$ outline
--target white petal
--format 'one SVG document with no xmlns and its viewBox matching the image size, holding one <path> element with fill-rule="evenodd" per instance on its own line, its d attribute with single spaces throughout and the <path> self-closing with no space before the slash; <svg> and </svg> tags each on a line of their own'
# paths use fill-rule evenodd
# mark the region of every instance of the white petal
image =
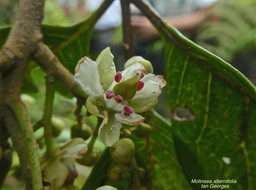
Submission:
<svg viewBox="0 0 256 190">
<path fill-rule="evenodd" d="M 101 113 L 100 112 L 100 111 L 97 107 L 93 102 L 95 101 L 95 97 L 89 96 L 86 101 L 86 105 L 87 111 L 93 115 L 100 117 L 103 117 Z"/>
<path fill-rule="evenodd" d="M 117 103 L 114 99 L 114 98 L 109 99 L 105 98 L 106 104 L 107 109 L 111 109 L 117 112 L 119 112 L 123 111 L 123 107 L 125 107 L 121 104 L 123 103 Z"/>
<path fill-rule="evenodd" d="M 148 111 L 154 107 L 158 102 L 158 97 L 154 96 L 145 98 L 142 96 L 137 96 L 137 97 L 132 99 L 132 100 L 129 101 L 129 105 L 133 108 L 136 113 L 142 113 Z"/>
<path fill-rule="evenodd" d="M 87 152 L 88 148 L 86 144 L 84 143 L 80 144 L 76 144 L 78 145 L 72 147 L 68 149 L 64 157 L 69 158 L 81 158 L 83 155 L 84 154 Z"/>
<path fill-rule="evenodd" d="M 122 124 L 116 120 L 114 119 L 113 114 L 109 114 L 106 112 L 104 112 L 105 116 L 103 120 L 99 129 L 99 133 L 98 136 L 101 141 L 107 146 L 111 146 L 119 139 L 120 135 L 120 130 L 122 126 Z"/>
<path fill-rule="evenodd" d="M 145 118 L 138 114 L 134 113 L 130 114 L 132 115 L 127 116 L 122 113 L 117 113 L 119 114 L 115 114 L 115 119 L 120 122 L 125 124 L 132 125 L 136 125 L 144 121 Z"/>
<path fill-rule="evenodd" d="M 57 159 L 51 162 L 49 161 L 45 167 L 44 166 L 43 170 L 45 173 L 44 178 L 43 176 L 44 181 L 48 182 L 51 184 L 51 188 L 54 189 L 60 189 L 62 185 L 63 185 L 65 181 L 68 176 L 68 169 L 64 164 L 59 161 L 59 159 Z"/>
<path fill-rule="evenodd" d="M 153 68 L 151 63 L 149 63 L 151 62 L 147 60 L 140 56 L 134 56 L 132 57 L 128 60 L 126 62 L 124 66 L 125 69 L 131 66 L 136 63 L 141 63 L 139 64 L 143 65 L 144 69 L 145 69 L 145 73 L 153 73 Z"/>
<path fill-rule="evenodd" d="M 85 144 L 83 139 L 81 138 L 75 138 L 73 139 L 72 139 L 60 147 L 60 148 L 64 153 L 63 158 L 79 158 L 84 154 L 87 152 L 87 144 Z"/>
<path fill-rule="evenodd" d="M 126 80 L 130 78 L 134 77 L 134 76 L 136 73 L 140 73 L 144 71 L 144 67 L 140 64 L 138 63 L 134 63 L 134 64 L 128 67 L 124 70 L 123 71 L 122 70 L 123 80 Z"/>
<path fill-rule="evenodd" d="M 103 186 L 96 189 L 97 190 L 117 190 L 117 189 L 111 186 L 105 185 L 107 186 Z"/>
<path fill-rule="evenodd" d="M 116 73 L 115 65 L 113 61 L 114 56 L 112 54 L 109 47 L 108 47 L 101 51 L 101 52 L 97 58 L 96 61 L 98 65 L 98 69 L 100 74 L 100 80 L 104 90 L 105 91 L 108 89 L 113 82 L 114 81 L 114 77 Z"/>
<path fill-rule="evenodd" d="M 153 74 L 147 74 L 141 79 L 144 83 L 144 87 L 139 91 L 137 91 L 135 97 L 132 99 L 140 98 L 144 98 L 155 97 L 159 96 L 161 92 L 161 88 L 163 88 L 166 84 L 165 80 L 161 77 L 163 76 L 157 75 L 157 76 Z"/>
<path fill-rule="evenodd" d="M 93 61 L 89 58 L 87 57 L 83 57 L 79 62 L 76 67 L 75 72 L 74 80 L 81 85 L 81 86 L 86 93 L 91 96 L 102 96 L 104 92 L 101 84 L 98 70 L 97 63 Z"/>
<path fill-rule="evenodd" d="M 144 86 L 141 90 L 136 92 L 135 96 L 129 101 L 130 107 L 131 105 L 136 113 L 140 113 L 145 112 L 151 109 L 156 105 L 158 101 L 158 96 L 161 94 L 162 88 L 167 84 L 161 75 L 157 75 L 157 76 L 153 74 L 147 74 L 140 80 L 144 82 Z"/>
</svg>

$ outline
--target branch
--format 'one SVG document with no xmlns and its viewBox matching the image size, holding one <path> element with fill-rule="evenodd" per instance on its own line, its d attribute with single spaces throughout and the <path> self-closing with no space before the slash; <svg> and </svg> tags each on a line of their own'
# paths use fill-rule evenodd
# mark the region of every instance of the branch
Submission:
<svg viewBox="0 0 256 190">
<path fill-rule="evenodd" d="M 103 2 L 97 10 L 93 12 L 89 19 L 95 26 L 96 23 L 101 17 L 112 3 L 115 0 L 104 0 Z"/>
<path fill-rule="evenodd" d="M 134 46 L 133 35 L 130 18 L 131 16 L 131 12 L 129 7 L 130 3 L 130 0 L 121 0 L 122 16 L 122 20 L 123 38 L 124 51 L 125 59 L 127 60 L 134 55 Z"/>
<path fill-rule="evenodd" d="M 137 6 L 137 7 L 149 20 L 152 24 L 158 31 L 158 32 L 169 40 L 177 44 L 179 44 L 178 43 L 174 36 L 171 34 L 170 33 L 167 27 L 166 26 L 166 22 L 165 24 L 159 15 L 154 9 L 147 1 L 143 0 L 131 0 L 132 3 Z"/>
<path fill-rule="evenodd" d="M 4 72 L 10 69 L 14 64 L 14 57 L 15 57 L 13 52 L 9 49 L 5 47 L 3 47 L 0 51 L 0 59 L 1 57 L 0 64 L 0 72 Z"/>
<path fill-rule="evenodd" d="M 38 50 L 33 54 L 33 56 L 34 60 L 38 63 L 47 74 L 50 75 L 54 76 L 59 80 L 72 92 L 81 96 L 86 97 L 88 97 L 87 96 L 78 84 L 74 81 L 73 76 L 62 64 L 56 56 L 50 49 L 48 46 L 42 43 L 39 43 L 36 49 Z"/>
<path fill-rule="evenodd" d="M 41 40 L 42 36 L 40 31 L 41 23 L 43 18 L 44 0 L 37 0 L 33 1 L 29 0 L 23 0 L 20 4 L 17 15 L 16 19 L 13 25 L 7 40 L 3 47 L 0 51 L 0 71 L 2 72 L 13 67 L 14 64 L 18 64 L 23 65 L 19 61 L 19 59 L 23 59 L 28 57 L 32 50 L 34 44 Z"/>
<path fill-rule="evenodd" d="M 26 67 L 27 61 L 36 44 L 43 38 L 40 31 L 41 22 L 43 17 L 44 0 L 21 0 L 16 19 L 9 34 L 8 38 L 3 46 L 0 51 L 0 69 L 1 73 L 8 72 L 8 73 L 5 77 L 2 73 L 1 87 L 4 91 L 5 96 L 1 97 L 1 101 L 11 102 L 15 99 L 19 99 L 20 94 L 23 84 L 24 75 Z M 3 90 L 0 89 L 1 94 Z"/>
<path fill-rule="evenodd" d="M 28 124 L 30 124 L 27 111 L 24 105 L 21 101 L 14 101 L 11 106 L 6 106 L 5 113 L 3 119 L 5 126 L 8 130 L 11 136 L 14 147 L 18 154 L 23 173 L 23 175 L 26 185 L 26 190 L 36 189 L 40 190 L 42 187 L 41 170 L 38 157 L 37 150 L 37 146 L 33 134 L 32 126 Z"/>
<path fill-rule="evenodd" d="M 31 122 L 27 112 L 27 110 L 20 100 L 20 96 L 23 84 L 28 59 L 35 48 L 37 43 L 43 39 L 40 31 L 44 10 L 44 0 L 21 0 L 20 5 L 17 12 L 17 16 L 7 39 L 0 51 L 0 118 L 3 122 L 2 126 L 7 128 L 10 134 L 14 146 L 18 154 L 26 184 L 26 189 L 42 189 L 41 171 L 37 151 L 37 147 L 32 128 Z"/>
</svg>

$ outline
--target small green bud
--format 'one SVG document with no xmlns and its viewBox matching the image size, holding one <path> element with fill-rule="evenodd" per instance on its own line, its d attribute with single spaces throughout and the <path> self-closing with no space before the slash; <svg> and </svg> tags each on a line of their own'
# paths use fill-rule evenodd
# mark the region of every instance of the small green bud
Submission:
<svg viewBox="0 0 256 190">
<path fill-rule="evenodd" d="M 153 73 L 153 68 L 151 62 L 147 60 L 140 56 L 134 56 L 128 60 L 127 61 L 125 64 L 125 68 L 126 68 L 136 63 L 140 63 L 145 69 L 144 73 L 147 74 L 149 73 Z"/>
<path fill-rule="evenodd" d="M 110 169 L 109 173 L 109 177 L 113 180 L 117 180 L 115 181 L 120 180 L 122 179 L 122 174 L 123 172 L 121 168 L 119 168 L 121 167 L 117 165 L 115 166 L 114 167 Z"/>
<path fill-rule="evenodd" d="M 152 129 L 152 127 L 148 124 L 144 123 L 140 123 L 136 128 L 136 132 L 135 130 L 136 135 L 140 137 L 144 137 L 147 136 Z"/>
<path fill-rule="evenodd" d="M 74 124 L 71 128 L 71 138 L 75 138 L 79 137 L 85 140 L 86 140 L 92 135 L 92 131 L 91 127 L 84 123 L 83 122 L 82 128 L 78 127 L 78 125 Z"/>
<path fill-rule="evenodd" d="M 83 158 L 79 159 L 77 159 L 77 162 L 82 165 L 87 166 L 91 166 L 95 165 L 98 160 L 100 156 L 100 153 L 99 152 L 94 150 L 95 151 L 85 153 L 83 156 Z"/>
<path fill-rule="evenodd" d="M 122 131 L 121 136 L 124 137 L 130 137 L 132 134 L 131 130 L 126 128 L 123 128 Z"/>
<path fill-rule="evenodd" d="M 63 129 L 65 128 L 65 124 L 63 120 L 58 117 L 53 116 L 51 120 L 52 128 L 52 133 L 54 137 L 58 137 Z"/>
<path fill-rule="evenodd" d="M 135 152 L 135 146 L 132 140 L 128 138 L 123 138 L 119 140 L 118 140 L 110 149 L 111 156 L 114 161 L 121 164 L 126 164 L 130 162 L 134 156 Z"/>
</svg>

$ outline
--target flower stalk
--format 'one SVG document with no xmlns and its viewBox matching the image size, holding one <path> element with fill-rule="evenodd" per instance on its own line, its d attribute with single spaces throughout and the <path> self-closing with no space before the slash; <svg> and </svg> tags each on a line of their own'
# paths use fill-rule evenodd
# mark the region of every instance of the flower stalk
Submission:
<svg viewBox="0 0 256 190">
<path fill-rule="evenodd" d="M 51 156 L 54 151 L 55 147 L 54 148 L 54 143 L 52 131 L 52 126 L 51 121 L 53 110 L 53 106 L 55 91 L 55 79 L 53 76 L 50 75 L 46 76 L 46 85 L 45 106 L 42 121 L 44 128 L 44 135 L 46 146 L 46 153 Z"/>
</svg>

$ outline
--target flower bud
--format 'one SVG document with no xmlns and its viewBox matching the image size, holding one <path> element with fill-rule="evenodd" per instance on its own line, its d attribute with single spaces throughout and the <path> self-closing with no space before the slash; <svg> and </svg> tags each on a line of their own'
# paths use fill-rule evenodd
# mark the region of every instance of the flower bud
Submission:
<svg viewBox="0 0 256 190">
<path fill-rule="evenodd" d="M 87 166 L 91 166 L 95 165 L 95 164 L 98 160 L 100 156 L 100 153 L 97 151 L 91 151 L 93 152 L 88 152 L 83 155 L 83 158 L 79 159 L 77 159 L 77 162 L 82 165 Z"/>
<path fill-rule="evenodd" d="M 140 56 L 134 56 L 128 60 L 127 61 L 125 64 L 125 68 L 126 68 L 136 63 L 140 63 L 144 68 L 144 70 L 145 68 L 144 73 L 148 74 L 149 73 L 153 73 L 153 68 L 151 63 L 147 60 Z"/>
<path fill-rule="evenodd" d="M 114 167 L 110 169 L 109 173 L 109 177 L 113 180 L 116 180 L 117 181 L 122 179 L 122 176 L 123 172 L 119 165 L 118 165 L 114 166 Z"/>
<path fill-rule="evenodd" d="M 129 163 L 134 156 L 135 152 L 135 146 L 132 140 L 128 138 L 123 138 L 119 140 L 110 148 L 110 150 L 111 156 L 114 161 L 118 163 L 124 164 Z"/>
<path fill-rule="evenodd" d="M 92 132 L 91 126 L 90 128 L 87 124 L 84 123 L 82 126 L 82 128 L 81 128 L 77 125 L 76 124 L 71 127 L 71 138 L 75 138 L 79 137 L 85 140 L 86 140 L 91 136 Z"/>
<path fill-rule="evenodd" d="M 135 132 L 138 137 L 144 137 L 148 135 L 152 129 L 152 127 L 148 124 L 144 123 L 140 123 L 136 128 Z"/>
<path fill-rule="evenodd" d="M 65 124 L 63 120 L 57 117 L 53 116 L 51 120 L 52 129 L 52 133 L 54 137 L 58 137 L 63 129 L 65 128 Z"/>
</svg>

